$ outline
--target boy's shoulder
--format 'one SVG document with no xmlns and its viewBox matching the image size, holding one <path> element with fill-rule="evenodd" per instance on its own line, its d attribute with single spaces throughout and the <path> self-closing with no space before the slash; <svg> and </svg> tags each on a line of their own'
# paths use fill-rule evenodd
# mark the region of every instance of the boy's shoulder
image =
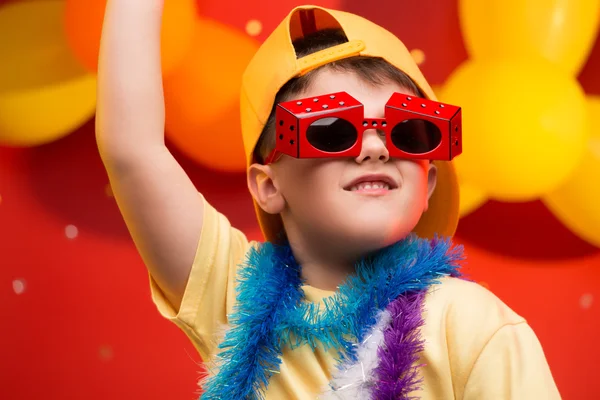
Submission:
<svg viewBox="0 0 600 400">
<path fill-rule="evenodd" d="M 498 332 L 502 332 L 503 328 L 522 330 L 526 325 L 525 320 L 511 309 L 489 290 L 474 282 L 458 278 L 443 278 L 440 283 L 432 286 L 425 297 L 423 316 L 424 324 L 421 329 L 422 338 L 425 342 L 424 362 L 438 379 L 442 376 L 447 376 L 446 384 L 450 387 L 465 388 L 477 359 Z M 459 392 L 458 398 L 462 398 Z"/>
<path fill-rule="evenodd" d="M 430 288 L 425 299 L 421 337 L 425 343 L 422 359 L 424 366 L 423 373 L 432 389 L 436 391 L 436 398 L 533 398 L 560 399 L 539 340 L 524 318 L 519 315 L 489 290 L 474 282 L 456 278 L 444 278 L 441 283 Z"/>
<path fill-rule="evenodd" d="M 481 285 L 464 279 L 448 277 L 442 279 L 440 283 L 432 286 L 426 296 L 424 306 L 425 331 L 432 335 L 443 330 L 450 346 L 454 342 L 463 342 L 466 338 L 470 344 L 476 347 L 482 346 L 499 330 L 505 326 L 526 323 L 525 319 L 514 311 L 492 292 Z"/>
</svg>

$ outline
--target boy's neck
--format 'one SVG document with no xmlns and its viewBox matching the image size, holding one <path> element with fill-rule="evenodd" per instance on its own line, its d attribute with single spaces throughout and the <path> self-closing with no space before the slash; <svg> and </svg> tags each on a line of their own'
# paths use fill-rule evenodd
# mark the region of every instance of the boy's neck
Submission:
<svg viewBox="0 0 600 400">
<path fill-rule="evenodd" d="M 319 243 L 311 243 L 307 241 L 294 240 L 290 240 L 290 245 L 295 258 L 301 267 L 301 275 L 306 284 L 321 290 L 334 291 L 345 282 L 349 275 L 355 272 L 355 262 L 357 259 L 356 255 L 349 255 L 347 250 L 341 246 L 335 246 L 330 240 L 324 247 Z"/>
<path fill-rule="evenodd" d="M 345 282 L 349 275 L 355 272 L 355 268 L 352 264 L 340 265 L 333 265 L 329 263 L 323 264 L 316 262 L 306 262 L 301 264 L 302 266 L 302 277 L 307 284 L 320 290 L 335 291 Z"/>
<path fill-rule="evenodd" d="M 353 237 L 345 237 L 340 235 L 322 234 L 309 229 L 300 229 L 292 222 L 285 225 L 287 243 L 290 247 L 296 261 L 301 267 L 301 276 L 308 285 L 321 290 L 336 291 L 338 287 L 345 283 L 349 276 L 356 272 L 356 262 L 379 247 L 381 243 L 369 243 Z"/>
</svg>

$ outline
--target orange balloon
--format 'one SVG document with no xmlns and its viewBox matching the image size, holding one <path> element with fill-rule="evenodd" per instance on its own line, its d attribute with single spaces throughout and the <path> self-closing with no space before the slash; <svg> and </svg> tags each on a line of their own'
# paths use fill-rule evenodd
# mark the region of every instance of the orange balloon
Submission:
<svg viewBox="0 0 600 400">
<path fill-rule="evenodd" d="M 242 141 L 239 105 L 240 89 L 243 72 L 260 44 L 255 39 L 215 21 L 207 19 L 200 19 L 197 24 L 191 51 L 183 61 L 164 81 L 166 112 L 166 137 L 185 154 L 204 166 L 218 170 L 232 172 L 246 171 L 246 164 Z"/>
<path fill-rule="evenodd" d="M 97 68 L 101 36 L 106 0 L 65 0 L 65 27 L 69 45 L 77 58 L 88 69 L 93 72 L 97 72 Z M 167 73 L 175 67 L 182 59 L 189 49 L 197 16 L 196 0 L 168 0 L 165 1 L 161 35 L 162 61 L 163 72 Z"/>
</svg>

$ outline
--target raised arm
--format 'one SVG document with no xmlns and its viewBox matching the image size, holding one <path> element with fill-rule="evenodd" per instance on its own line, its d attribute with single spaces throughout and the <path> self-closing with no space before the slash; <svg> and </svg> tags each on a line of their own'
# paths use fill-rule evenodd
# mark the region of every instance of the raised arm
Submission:
<svg viewBox="0 0 600 400">
<path fill-rule="evenodd" d="M 108 0 L 102 36 L 98 76 L 98 104 L 96 120 L 96 136 L 101 157 L 106 168 L 115 198 L 131 235 L 144 262 L 155 280 L 175 309 L 179 307 L 190 272 L 202 227 L 203 201 L 190 179 L 165 146 L 164 137 L 164 122 L 165 116 L 160 57 L 160 36 L 163 0 Z"/>
</svg>

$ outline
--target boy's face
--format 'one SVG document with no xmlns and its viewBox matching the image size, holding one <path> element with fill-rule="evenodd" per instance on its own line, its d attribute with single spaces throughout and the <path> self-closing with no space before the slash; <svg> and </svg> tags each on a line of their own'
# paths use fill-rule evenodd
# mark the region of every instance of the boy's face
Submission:
<svg viewBox="0 0 600 400">
<path fill-rule="evenodd" d="M 357 158 L 298 159 L 283 155 L 276 163 L 266 166 L 255 165 L 251 167 L 249 177 L 250 189 L 254 197 L 266 212 L 281 214 L 289 241 L 298 246 L 314 249 L 321 247 L 323 251 L 335 251 L 346 252 L 349 257 L 359 256 L 402 239 L 414 229 L 422 214 L 427 209 L 428 199 L 435 187 L 436 169 L 428 161 L 420 160 L 391 159 L 385 145 L 385 138 L 375 129 L 364 131 L 361 154 Z M 414 95 L 393 82 L 377 86 L 364 82 L 353 73 L 337 71 L 325 68 L 317 72 L 311 85 L 296 97 L 303 98 L 345 91 L 362 103 L 367 118 L 383 118 L 385 105 L 394 91 Z"/>
</svg>

